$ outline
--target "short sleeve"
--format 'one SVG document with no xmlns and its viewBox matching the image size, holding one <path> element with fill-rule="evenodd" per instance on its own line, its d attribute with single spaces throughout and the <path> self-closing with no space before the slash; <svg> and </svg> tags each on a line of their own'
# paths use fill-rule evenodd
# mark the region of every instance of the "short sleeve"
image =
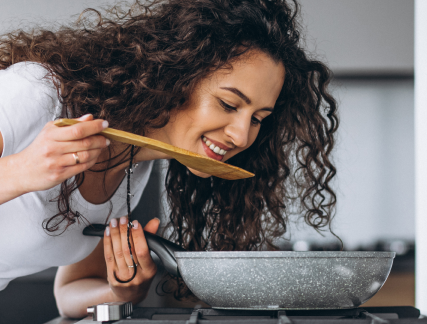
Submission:
<svg viewBox="0 0 427 324">
<path fill-rule="evenodd" d="M 31 62 L 22 62 L 13 65 L 6 69 L 0 71 L 0 129 L 3 139 L 3 152 L 2 157 L 18 153 L 24 149 L 35 139 L 47 122 L 54 120 L 62 114 L 62 106 L 59 99 L 57 90 L 51 78 L 47 77 L 49 71 L 40 64 Z"/>
</svg>

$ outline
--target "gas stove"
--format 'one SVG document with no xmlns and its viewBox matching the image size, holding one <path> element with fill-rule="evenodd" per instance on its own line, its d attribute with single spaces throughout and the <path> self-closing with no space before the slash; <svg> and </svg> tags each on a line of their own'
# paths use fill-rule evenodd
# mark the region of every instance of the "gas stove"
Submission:
<svg viewBox="0 0 427 324">
<path fill-rule="evenodd" d="M 138 324 L 142 323 L 151 324 L 233 324 L 241 323 L 272 324 L 321 324 L 325 323 L 336 324 L 342 323 L 351 324 L 368 324 L 427 323 L 427 317 L 420 316 L 419 310 L 413 307 L 406 306 L 392 307 L 362 307 L 351 309 L 325 310 L 226 310 L 197 307 L 193 309 L 189 308 L 161 308 L 139 307 L 132 309 L 131 303 L 111 303 L 94 306 L 87 309 L 92 315 L 83 320 L 70 322 L 52 321 L 45 324 L 64 323 L 87 324 L 107 323 L 122 324 Z"/>
</svg>

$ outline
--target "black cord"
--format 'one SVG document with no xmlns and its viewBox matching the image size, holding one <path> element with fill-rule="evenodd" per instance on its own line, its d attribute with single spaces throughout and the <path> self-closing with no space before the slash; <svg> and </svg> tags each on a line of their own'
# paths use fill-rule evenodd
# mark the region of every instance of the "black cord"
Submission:
<svg viewBox="0 0 427 324">
<path fill-rule="evenodd" d="M 132 172 L 133 174 L 132 164 L 133 166 L 134 150 L 135 146 L 133 145 L 132 144 L 130 155 L 129 169 L 127 171 L 127 206 L 128 218 L 127 237 L 127 241 L 133 266 L 134 271 L 132 276 L 129 280 L 123 281 L 117 278 L 116 274 L 114 271 L 114 276 L 117 281 L 121 283 L 128 283 L 134 279 L 136 275 L 137 271 L 137 266 L 134 259 L 132 252 L 130 241 L 130 228 L 134 226 L 133 225 L 131 217 L 130 198 L 131 198 L 130 187 L 130 176 Z"/>
</svg>

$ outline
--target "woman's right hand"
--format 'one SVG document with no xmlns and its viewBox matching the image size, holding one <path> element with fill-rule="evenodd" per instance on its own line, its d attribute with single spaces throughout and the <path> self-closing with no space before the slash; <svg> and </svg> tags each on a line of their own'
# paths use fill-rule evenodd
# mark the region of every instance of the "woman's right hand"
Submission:
<svg viewBox="0 0 427 324">
<path fill-rule="evenodd" d="M 110 142 L 103 135 L 95 135 L 108 127 L 108 122 L 104 120 L 93 120 L 93 115 L 86 115 L 77 119 L 83 122 L 67 127 L 57 127 L 52 122 L 48 122 L 33 142 L 25 149 L 15 156 L 14 162 L 19 170 L 17 181 L 17 185 L 21 187 L 21 192 L 29 192 L 49 189 L 74 176 L 92 167 L 96 162 L 102 150 L 108 146 Z M 73 154 L 77 154 L 78 162 L 77 160 Z"/>
</svg>

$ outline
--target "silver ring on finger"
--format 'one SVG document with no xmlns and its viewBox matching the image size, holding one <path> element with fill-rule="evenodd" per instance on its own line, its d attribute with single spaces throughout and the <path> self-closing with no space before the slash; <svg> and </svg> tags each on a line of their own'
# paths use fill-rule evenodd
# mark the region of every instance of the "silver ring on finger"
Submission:
<svg viewBox="0 0 427 324">
<path fill-rule="evenodd" d="M 128 268 L 134 268 L 134 266 L 132 265 L 129 266 L 128 264 Z M 139 266 L 137 265 L 139 264 L 135 264 L 135 267 Z"/>
<path fill-rule="evenodd" d="M 77 152 L 73 153 L 73 156 L 77 165 L 78 164 L 80 163 L 80 160 L 77 154 Z"/>
</svg>

